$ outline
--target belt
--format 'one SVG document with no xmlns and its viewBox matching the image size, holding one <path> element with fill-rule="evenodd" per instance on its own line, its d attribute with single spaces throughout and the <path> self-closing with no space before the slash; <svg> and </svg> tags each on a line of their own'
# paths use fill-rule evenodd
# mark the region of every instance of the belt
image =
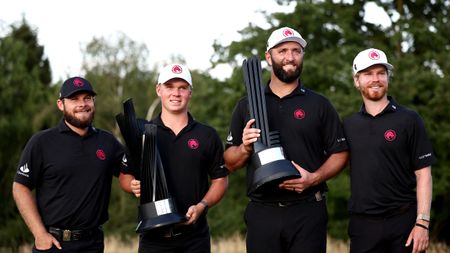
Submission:
<svg viewBox="0 0 450 253">
<path fill-rule="evenodd" d="M 325 200 L 325 192 L 317 191 L 316 193 L 303 197 L 304 198 L 288 201 L 269 202 L 255 201 L 253 202 L 259 203 L 265 205 L 276 207 L 287 207 L 291 206 L 304 202 L 318 202 L 323 200 L 324 198 Z"/>
<path fill-rule="evenodd" d="M 103 229 L 102 228 L 101 226 L 90 229 L 82 230 L 76 230 L 62 229 L 54 227 L 48 227 L 48 229 L 49 233 L 53 235 L 57 240 L 62 241 L 77 241 L 92 237 L 95 233 L 99 232 Z"/>
</svg>

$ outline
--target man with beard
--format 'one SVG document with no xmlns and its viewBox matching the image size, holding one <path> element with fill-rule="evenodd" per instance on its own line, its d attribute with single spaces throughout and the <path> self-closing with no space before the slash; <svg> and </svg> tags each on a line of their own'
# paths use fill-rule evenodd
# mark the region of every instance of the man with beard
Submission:
<svg viewBox="0 0 450 253">
<path fill-rule="evenodd" d="M 389 83 L 389 77 L 393 67 L 387 60 L 385 53 L 378 49 L 370 48 L 358 53 L 353 62 L 353 78 L 355 87 L 361 92 L 363 104 L 360 110 L 347 118 L 344 122 L 344 129 L 350 150 L 351 195 L 349 203 L 349 209 L 351 214 L 348 232 L 351 240 L 351 252 L 420 252 L 427 249 L 429 242 L 428 226 L 429 227 L 432 192 L 432 185 L 431 166 L 435 161 L 430 141 L 427 137 L 422 119 L 417 113 L 398 104 L 392 97 L 387 95 Z"/>
<path fill-rule="evenodd" d="M 345 165 L 348 157 L 346 141 L 339 116 L 327 98 L 305 87 L 300 79 L 306 42 L 298 32 L 288 27 L 284 27 L 274 31 L 268 40 L 265 58 L 272 70 L 270 80 L 265 88 L 265 96 L 269 130 L 279 132 L 281 145 L 286 158 L 290 160 L 301 174 L 301 178 L 286 180 L 272 190 L 250 192 L 255 167 L 250 158 L 253 151 L 252 146 L 260 135 L 260 130 L 252 126 L 256 120 L 250 118 L 247 98 L 240 99 L 234 110 L 226 149 L 224 155 L 226 166 L 232 172 L 247 165 L 247 194 L 250 200 L 245 212 L 245 219 L 247 227 L 247 252 L 268 252 L 272 253 L 283 252 L 326 252 L 326 240 L 327 210 L 324 198 L 327 187 L 325 181 L 339 173 Z"/>
<path fill-rule="evenodd" d="M 108 208 L 113 175 L 118 176 L 120 170 L 126 168 L 126 160 L 123 147 L 111 133 L 92 127 L 95 111 L 95 92 L 88 80 L 80 77 L 71 77 L 63 83 L 57 103 L 58 108 L 63 112 L 63 118 L 56 127 L 42 131 L 32 136 L 22 153 L 13 184 L 13 196 L 17 206 L 24 220 L 34 237 L 35 241 L 32 252 L 103 252 L 104 248 L 102 225 L 108 218 Z M 36 194 L 31 194 L 34 189 Z"/>
</svg>

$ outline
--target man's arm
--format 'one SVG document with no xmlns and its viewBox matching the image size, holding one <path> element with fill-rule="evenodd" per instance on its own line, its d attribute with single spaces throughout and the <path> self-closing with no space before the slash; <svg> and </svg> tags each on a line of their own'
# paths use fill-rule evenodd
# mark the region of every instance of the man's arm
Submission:
<svg viewBox="0 0 450 253">
<path fill-rule="evenodd" d="M 24 185 L 16 182 L 14 182 L 12 192 L 13 192 L 13 196 L 19 211 L 26 224 L 35 238 L 35 245 L 37 249 L 43 250 L 50 249 L 53 243 L 58 249 L 61 249 L 60 243 L 50 234 L 49 234 L 44 225 L 41 217 L 38 211 L 36 203 L 34 198 L 30 189 Z"/>
<path fill-rule="evenodd" d="M 119 176 L 119 182 L 121 187 L 125 192 L 132 193 L 137 197 L 140 197 L 140 181 L 135 179 L 135 178 L 133 175 L 127 174 L 121 172 Z"/>
<path fill-rule="evenodd" d="M 220 201 L 224 195 L 228 187 L 228 177 L 221 177 L 223 178 L 212 179 L 211 184 L 207 192 L 203 198 L 201 202 L 200 202 L 195 205 L 190 206 L 186 214 L 188 220 L 185 224 L 190 224 L 195 223 L 202 213 L 208 208 L 212 207 Z"/>
<path fill-rule="evenodd" d="M 417 214 L 423 217 L 418 217 L 418 219 L 410 234 L 406 243 L 406 247 L 413 243 L 413 253 L 421 252 L 427 249 L 429 245 L 429 219 L 431 206 L 432 196 L 432 183 L 431 166 L 429 166 L 415 171 L 416 179 L 417 183 L 416 187 L 417 205 Z"/>
<path fill-rule="evenodd" d="M 285 181 L 279 185 L 281 189 L 282 188 L 289 190 L 294 190 L 298 192 L 302 192 L 309 187 L 319 184 L 337 175 L 345 166 L 347 162 L 349 155 L 348 151 L 342 151 L 344 152 L 335 153 L 330 156 L 322 165 L 317 171 L 311 173 L 304 169 L 296 163 L 292 162 L 297 169 L 300 173 L 302 177 L 300 178 L 288 180 Z"/>
</svg>

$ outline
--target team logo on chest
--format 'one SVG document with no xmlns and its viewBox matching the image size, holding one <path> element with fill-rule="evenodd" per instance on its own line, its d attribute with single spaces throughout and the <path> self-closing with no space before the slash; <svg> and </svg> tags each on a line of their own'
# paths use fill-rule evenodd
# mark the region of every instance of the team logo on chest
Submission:
<svg viewBox="0 0 450 253">
<path fill-rule="evenodd" d="M 305 118 L 306 114 L 304 110 L 302 109 L 296 109 L 294 112 L 294 118 L 301 120 L 301 119 Z"/>
<path fill-rule="evenodd" d="M 199 146 L 199 141 L 196 139 L 189 139 L 187 143 L 188 147 L 191 149 L 197 149 Z"/>
<path fill-rule="evenodd" d="M 97 158 L 101 160 L 105 160 L 106 159 L 106 155 L 105 153 L 102 149 L 98 149 L 96 152 L 96 154 Z"/>
<path fill-rule="evenodd" d="M 391 142 L 395 140 L 396 138 L 396 132 L 393 130 L 390 129 L 388 130 L 384 133 L 384 137 L 387 141 Z"/>
</svg>

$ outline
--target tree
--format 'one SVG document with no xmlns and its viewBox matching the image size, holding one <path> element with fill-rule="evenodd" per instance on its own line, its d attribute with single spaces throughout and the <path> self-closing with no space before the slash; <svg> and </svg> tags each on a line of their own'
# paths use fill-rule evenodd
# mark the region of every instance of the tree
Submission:
<svg viewBox="0 0 450 253">
<path fill-rule="evenodd" d="M 10 26 L 11 31 L 4 37 L 0 39 L 0 93 L 2 104 L 0 111 L 0 151 L 0 182 L 5 190 L 1 191 L 2 207 L 0 211 L 0 247 L 10 247 L 17 251 L 18 246 L 29 240 L 30 235 L 18 212 L 12 199 L 11 186 L 21 152 L 27 141 L 35 131 L 45 128 L 55 120 L 53 108 L 57 108 L 53 102 L 50 107 L 50 99 L 55 92 L 50 86 L 50 70 L 49 63 L 43 52 L 43 47 L 38 44 L 36 32 L 23 20 L 21 24 Z"/>
<path fill-rule="evenodd" d="M 390 92 L 401 103 L 416 110 L 423 116 L 439 162 L 433 168 L 434 180 L 434 195 L 432 233 L 435 239 L 450 241 L 448 236 L 449 222 L 450 191 L 449 184 L 449 115 L 444 108 L 450 107 L 448 85 L 450 47 L 448 17 L 450 1 L 422 1 L 418 2 L 398 1 L 370 1 L 383 8 L 389 20 L 387 26 L 371 23 L 365 19 L 366 13 L 372 11 L 366 8 L 369 1 L 326 1 L 297 0 L 293 12 L 265 14 L 270 28 L 266 29 L 250 24 L 240 31 L 243 40 L 233 42 L 229 45 L 214 44 L 216 54 L 212 57 L 214 64 L 227 63 L 234 67 L 233 74 L 229 81 L 230 94 L 243 94 L 242 89 L 243 83 L 240 62 L 243 58 L 253 55 L 264 57 L 266 41 L 272 31 L 279 27 L 288 26 L 298 30 L 308 42 L 306 49 L 302 79 L 303 84 L 327 96 L 344 118 L 359 108 L 361 101 L 359 93 L 354 89 L 351 74 L 351 63 L 357 52 L 370 47 L 374 47 L 384 50 L 395 67 L 395 73 Z M 328 201 L 330 220 L 329 231 L 333 237 L 345 238 L 347 220 L 346 202 L 349 196 L 349 183 L 347 169 L 341 175 L 329 181 L 330 191 Z M 293 1 L 277 0 L 278 4 L 289 4 Z"/>
</svg>

